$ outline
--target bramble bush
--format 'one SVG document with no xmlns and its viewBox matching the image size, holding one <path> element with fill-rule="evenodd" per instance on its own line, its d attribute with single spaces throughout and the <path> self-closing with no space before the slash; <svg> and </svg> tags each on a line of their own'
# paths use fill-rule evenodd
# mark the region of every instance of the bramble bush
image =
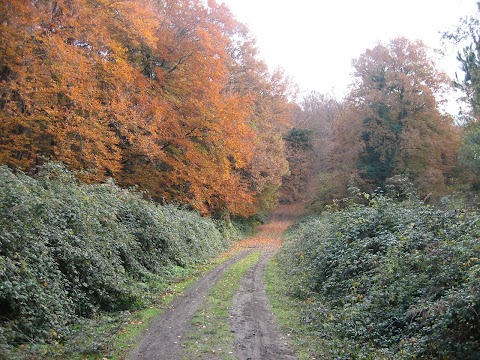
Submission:
<svg viewBox="0 0 480 360">
<path fill-rule="evenodd" d="M 480 355 L 480 219 L 478 212 L 461 210 L 440 210 L 411 199 L 400 202 L 380 196 L 373 196 L 367 205 L 352 205 L 343 210 L 306 218 L 290 229 L 279 260 L 290 265 L 284 272 L 291 286 L 291 295 L 306 300 L 306 308 L 303 319 L 326 344 L 325 356 L 331 358 L 430 358 L 448 359 L 452 358 L 479 359 Z"/>
<path fill-rule="evenodd" d="M 169 205 L 162 206 L 143 199 L 140 193 L 119 188 L 112 182 L 93 185 L 82 184 L 61 164 L 49 163 L 33 178 L 21 173 L 15 174 L 5 166 L 0 167 L 0 353 L 12 346 L 28 342 L 38 343 L 64 340 L 68 336 L 70 327 L 82 318 L 91 317 L 101 311 L 113 311 L 145 307 L 151 303 L 155 289 L 161 290 L 168 280 L 182 268 L 207 260 L 229 245 L 231 239 L 238 235 L 232 227 L 215 220 L 203 218 L 197 213 Z"/>
</svg>

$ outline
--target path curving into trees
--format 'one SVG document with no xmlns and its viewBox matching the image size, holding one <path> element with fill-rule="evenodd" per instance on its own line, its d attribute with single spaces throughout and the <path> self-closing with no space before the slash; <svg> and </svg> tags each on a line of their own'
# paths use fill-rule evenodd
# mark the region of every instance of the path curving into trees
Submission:
<svg viewBox="0 0 480 360">
<path fill-rule="evenodd" d="M 241 280 L 233 301 L 233 307 L 230 313 L 230 327 L 234 337 L 234 348 L 230 350 L 235 359 L 295 359 L 295 356 L 281 332 L 270 309 L 265 288 L 264 275 L 268 261 L 280 247 L 284 231 L 293 223 L 294 218 L 300 214 L 300 208 L 296 206 L 280 206 L 272 215 L 268 223 L 259 227 L 256 236 L 237 243 L 233 250 L 235 255 L 217 267 L 191 287 L 171 304 L 167 311 L 154 321 L 143 336 L 137 347 L 130 355 L 130 360 L 151 359 L 182 359 L 184 345 L 184 339 L 192 328 L 191 321 L 195 313 L 202 305 L 209 290 L 227 269 L 253 251 L 261 251 L 260 260 L 249 269 Z"/>
</svg>

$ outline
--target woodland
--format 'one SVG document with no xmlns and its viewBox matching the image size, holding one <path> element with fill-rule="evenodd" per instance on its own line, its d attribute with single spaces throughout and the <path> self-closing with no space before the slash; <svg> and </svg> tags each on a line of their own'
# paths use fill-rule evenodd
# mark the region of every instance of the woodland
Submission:
<svg viewBox="0 0 480 360">
<path fill-rule="evenodd" d="M 368 49 L 353 60 L 352 87 L 343 100 L 313 91 L 299 99 L 297 87 L 281 69 L 271 70 L 259 56 L 253 34 L 224 6 L 213 0 L 35 0 L 5 0 L 0 3 L 0 356 L 26 345 L 62 344 L 74 335 L 77 323 L 105 314 L 150 306 L 153 292 L 166 291 L 168 280 L 225 249 L 254 224 L 265 220 L 277 203 L 303 203 L 309 215 L 290 231 L 280 256 L 293 265 L 284 275 L 292 287 L 289 295 L 306 301 L 305 320 L 312 332 L 326 339 L 324 356 L 364 358 L 373 353 L 388 358 L 444 358 L 480 354 L 480 244 L 478 239 L 480 172 L 480 13 L 459 20 L 457 30 L 444 34 L 444 40 L 458 46 L 459 77 L 451 79 L 436 67 L 429 49 L 421 42 L 400 37 Z M 465 111 L 455 117 L 443 111 L 441 106 L 452 87 L 464 94 Z"/>
</svg>

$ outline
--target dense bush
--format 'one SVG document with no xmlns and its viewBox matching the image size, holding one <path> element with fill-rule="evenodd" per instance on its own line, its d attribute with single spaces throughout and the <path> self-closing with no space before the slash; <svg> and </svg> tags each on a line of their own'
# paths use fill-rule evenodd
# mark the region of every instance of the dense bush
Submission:
<svg viewBox="0 0 480 360">
<path fill-rule="evenodd" d="M 60 164 L 47 164 L 36 178 L 13 173 L 6 167 L 0 167 L 0 349 L 23 342 L 57 341 L 68 333 L 68 327 L 81 317 L 89 317 L 100 311 L 122 310 L 145 306 L 151 301 L 148 289 L 160 287 L 176 269 L 206 260 L 226 247 L 234 232 L 229 226 L 202 217 L 195 213 L 172 206 L 160 206 L 146 200 L 138 193 L 121 189 L 112 182 L 94 185 L 81 184 Z"/>
<path fill-rule="evenodd" d="M 320 216 L 308 218 L 296 225 L 290 232 L 280 260 L 291 265 L 286 270 L 287 279 L 291 282 L 292 295 L 305 299 L 308 304 L 303 321 L 309 322 L 313 330 L 329 344 L 328 356 L 342 358 L 480 358 L 480 215 L 474 212 L 440 210 L 409 200 L 400 203 L 381 197 L 375 197 L 368 206 L 353 205 L 339 212 L 326 212 Z"/>
</svg>

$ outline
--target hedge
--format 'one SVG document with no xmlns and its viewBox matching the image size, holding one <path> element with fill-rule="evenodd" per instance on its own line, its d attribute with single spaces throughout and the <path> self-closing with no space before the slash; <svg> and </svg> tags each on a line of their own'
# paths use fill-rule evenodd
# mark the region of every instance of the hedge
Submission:
<svg viewBox="0 0 480 360">
<path fill-rule="evenodd" d="M 152 289 L 160 288 L 179 267 L 186 267 L 204 261 L 227 247 L 234 233 L 228 225 L 203 217 L 196 213 L 171 205 L 160 205 L 144 199 L 141 193 L 120 188 L 112 181 L 101 184 L 86 185 L 81 183 L 62 164 L 48 163 L 34 178 L 21 173 L 14 173 L 5 166 L 0 167 L 0 350 L 23 343 L 61 341 L 68 337 L 70 327 L 82 318 L 91 317 L 99 312 L 132 309 L 147 306 L 152 300 Z"/>
</svg>

